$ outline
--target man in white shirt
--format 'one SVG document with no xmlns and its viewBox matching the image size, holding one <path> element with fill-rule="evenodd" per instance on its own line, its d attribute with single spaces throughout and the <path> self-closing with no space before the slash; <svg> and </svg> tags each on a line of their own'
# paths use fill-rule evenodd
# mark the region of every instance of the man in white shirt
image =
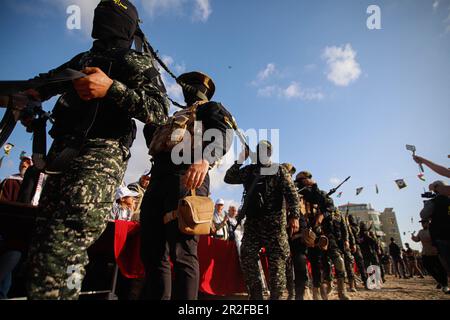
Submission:
<svg viewBox="0 0 450 320">
<path fill-rule="evenodd" d="M 214 238 L 223 240 L 227 240 L 228 238 L 228 229 L 227 225 L 228 217 L 223 211 L 224 207 L 224 203 L 225 204 L 223 199 L 219 199 L 216 201 L 213 222 L 213 234 Z"/>
<path fill-rule="evenodd" d="M 125 186 L 121 186 L 116 190 L 115 201 L 111 214 L 111 220 L 119 220 L 130 221 L 134 211 L 136 197 L 139 196 L 139 193 L 132 191 Z"/>
</svg>

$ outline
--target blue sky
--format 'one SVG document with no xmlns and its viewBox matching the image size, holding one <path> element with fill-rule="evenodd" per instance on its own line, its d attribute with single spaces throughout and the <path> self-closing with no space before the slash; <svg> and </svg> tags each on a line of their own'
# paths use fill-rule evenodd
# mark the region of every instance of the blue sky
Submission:
<svg viewBox="0 0 450 320">
<path fill-rule="evenodd" d="M 418 168 L 405 149 L 405 144 L 415 144 L 420 154 L 449 167 L 450 68 L 450 0 L 335 1 L 331 0 L 311 1 L 287 0 L 280 1 L 232 0 L 135 0 L 143 21 L 143 29 L 153 45 L 176 72 L 201 70 L 211 75 L 217 86 L 216 100 L 225 104 L 245 131 L 250 128 L 280 129 L 280 161 L 294 163 L 297 168 L 310 170 L 321 187 L 327 190 L 349 175 L 353 178 L 342 188 L 343 197 L 335 200 L 337 205 L 348 202 L 370 203 L 381 212 L 385 207 L 393 207 L 397 213 L 402 233 L 419 229 L 418 214 L 422 206 L 420 194 L 428 184 L 439 177 L 426 170 L 426 184 L 417 178 Z M 59 65 L 79 52 L 90 49 L 90 20 L 97 1 L 77 0 L 20 0 L 5 2 L 0 13 L 0 79 L 25 79 Z M 0 178 L 14 173 L 18 164 L 18 156 L 22 150 L 31 151 L 31 136 L 18 127 L 9 141 L 17 145 L 0 169 Z M 138 136 L 125 180 L 130 183 L 149 166 L 143 138 Z M 223 185 L 221 179 L 227 167 L 226 162 L 213 172 L 213 197 L 240 202 L 242 188 Z M 67 7 L 72 4 L 80 5 L 82 17 L 81 31 L 66 29 Z M 369 30 L 366 25 L 367 9 L 373 3 L 381 8 L 381 30 Z M 181 101 L 179 88 L 165 75 L 171 95 Z M 393 181 L 404 177 L 409 188 L 399 191 Z M 366 187 L 361 195 L 355 196 L 356 187 Z M 53 100 L 44 106 L 51 111 Z M 375 183 L 379 186 L 380 194 L 375 194 Z"/>
</svg>

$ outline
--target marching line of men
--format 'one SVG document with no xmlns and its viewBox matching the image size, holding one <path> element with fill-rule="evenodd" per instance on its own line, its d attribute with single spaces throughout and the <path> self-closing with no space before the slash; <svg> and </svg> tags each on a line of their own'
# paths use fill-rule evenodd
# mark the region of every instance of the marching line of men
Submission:
<svg viewBox="0 0 450 320">
<path fill-rule="evenodd" d="M 271 299 L 280 299 L 286 287 L 289 294 L 288 299 L 304 300 L 308 277 L 307 260 L 311 265 L 312 294 L 314 300 L 327 300 L 332 289 L 333 267 L 337 283 L 337 292 L 340 300 L 349 300 L 345 281 L 347 277 L 350 292 L 356 292 L 356 276 L 353 268 L 356 261 L 358 271 L 365 288 L 367 288 L 367 268 L 372 265 L 379 266 L 381 270 L 381 281 L 385 282 L 383 268 L 379 258 L 381 247 L 375 236 L 364 223 L 358 224 L 351 215 L 345 216 L 337 210 L 330 196 L 319 188 L 312 178 L 311 172 L 301 171 L 293 182 L 292 176 L 296 170 L 291 164 L 278 165 L 271 162 L 270 157 L 272 148 L 270 142 L 264 140 L 257 146 L 256 163 L 241 168 L 241 164 L 248 156 L 248 151 L 244 150 L 239 159 L 226 173 L 224 181 L 230 184 L 244 184 L 244 204 L 247 200 L 249 204 L 245 211 L 246 220 L 241 250 L 241 264 L 250 299 L 260 300 L 263 296 L 261 277 L 257 264 L 260 250 L 264 246 L 268 258 L 270 279 L 269 286 Z M 279 167 L 277 173 L 272 175 L 262 175 L 260 171 L 271 166 Z M 262 148 L 268 152 L 261 152 Z"/>
</svg>

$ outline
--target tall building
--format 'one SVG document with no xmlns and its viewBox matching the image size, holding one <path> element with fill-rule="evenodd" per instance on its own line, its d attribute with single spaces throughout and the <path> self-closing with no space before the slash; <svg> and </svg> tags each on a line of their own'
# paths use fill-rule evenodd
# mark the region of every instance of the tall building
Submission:
<svg viewBox="0 0 450 320">
<path fill-rule="evenodd" d="M 395 212 L 393 208 L 387 208 L 381 213 L 372 208 L 371 204 L 350 204 L 339 206 L 340 211 L 345 214 L 348 207 L 348 214 L 351 214 L 359 222 L 364 221 L 368 226 L 372 226 L 372 230 L 381 238 L 384 249 L 387 250 L 390 243 L 390 237 L 394 238 L 395 242 L 402 248 L 403 246 L 401 236 L 398 225 Z"/>
<path fill-rule="evenodd" d="M 377 211 L 372 208 L 371 204 L 352 204 L 351 203 L 344 205 L 338 207 L 340 211 L 345 214 L 348 209 L 348 214 L 352 215 L 358 222 L 364 222 L 367 226 L 371 227 L 371 230 L 374 231 L 377 236 L 381 237 L 383 247 L 387 246 L 386 245 L 385 240 L 385 233 L 382 227 L 382 223 L 380 219 L 381 214 Z"/>
<path fill-rule="evenodd" d="M 385 234 L 385 236 L 384 240 L 386 244 L 390 244 L 390 238 L 394 238 L 395 242 L 402 248 L 403 246 L 401 236 L 398 225 L 396 215 L 393 208 L 386 208 L 381 214 L 380 219 L 382 224 L 382 228 Z"/>
</svg>

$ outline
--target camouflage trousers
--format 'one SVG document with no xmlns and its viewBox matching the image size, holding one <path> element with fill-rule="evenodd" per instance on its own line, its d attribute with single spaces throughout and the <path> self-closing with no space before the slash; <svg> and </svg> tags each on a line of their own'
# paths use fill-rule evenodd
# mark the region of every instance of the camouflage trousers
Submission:
<svg viewBox="0 0 450 320">
<path fill-rule="evenodd" d="M 355 277 L 354 270 L 354 266 L 355 260 L 350 249 L 346 249 L 343 243 L 339 243 L 339 247 L 344 259 L 345 268 L 346 272 L 347 279 L 350 281 L 353 281 Z"/>
<path fill-rule="evenodd" d="M 37 219 L 35 232 L 29 254 L 29 280 L 27 284 L 28 299 L 78 299 L 88 260 L 87 248 L 98 239 L 106 227 L 107 219 L 112 207 L 115 191 L 122 181 L 128 156 L 128 150 L 117 141 L 101 139 L 91 139 L 86 141 L 78 156 L 70 162 L 69 168 L 59 175 L 51 175 L 47 178 L 40 201 L 41 213 Z M 61 151 L 59 145 L 54 143 L 49 154 Z"/>
<path fill-rule="evenodd" d="M 353 254 L 354 259 L 356 262 L 358 269 L 359 274 L 360 272 L 361 279 L 364 283 L 365 284 L 367 280 L 367 274 L 363 256 L 362 255 L 359 245 L 356 246 L 356 250 Z"/>
<path fill-rule="evenodd" d="M 346 275 L 346 271 L 344 257 L 342 253 L 337 246 L 330 246 L 327 251 L 322 251 L 324 261 L 323 259 L 324 277 L 324 281 L 332 281 L 332 264 L 335 268 L 335 275 L 337 279 L 344 279 Z"/>
<path fill-rule="evenodd" d="M 241 265 L 247 287 L 248 287 L 251 300 L 263 300 L 262 283 L 258 265 L 260 249 L 265 248 L 268 258 L 270 280 L 269 281 L 269 286 L 271 294 L 271 299 L 280 299 L 282 294 L 286 287 L 286 263 L 289 253 L 288 237 L 286 231 L 286 219 L 284 215 L 280 213 L 273 213 L 273 214 L 254 218 L 250 217 L 246 219 L 243 238 L 241 248 Z"/>
</svg>

